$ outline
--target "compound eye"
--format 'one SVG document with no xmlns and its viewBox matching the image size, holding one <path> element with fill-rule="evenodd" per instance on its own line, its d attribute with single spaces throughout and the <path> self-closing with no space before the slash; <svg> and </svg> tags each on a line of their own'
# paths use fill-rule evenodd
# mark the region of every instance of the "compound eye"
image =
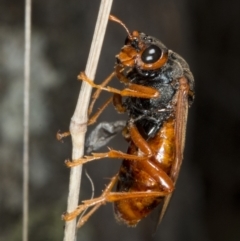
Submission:
<svg viewBox="0 0 240 241">
<path fill-rule="evenodd" d="M 152 64 L 159 60 L 162 54 L 162 52 L 160 48 L 158 46 L 154 45 L 150 45 L 149 47 L 144 50 L 141 56 L 141 60 L 145 63 L 148 64 Z"/>
</svg>

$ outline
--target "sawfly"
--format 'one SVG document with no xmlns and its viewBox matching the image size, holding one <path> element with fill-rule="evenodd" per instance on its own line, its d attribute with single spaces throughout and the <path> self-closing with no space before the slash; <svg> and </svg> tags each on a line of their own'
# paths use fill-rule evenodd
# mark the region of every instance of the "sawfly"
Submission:
<svg viewBox="0 0 240 241">
<path fill-rule="evenodd" d="M 62 215 L 65 221 L 70 220 L 81 214 L 90 208 L 80 219 L 78 226 L 82 226 L 99 207 L 107 202 L 112 202 L 114 206 L 114 212 L 117 220 L 129 226 L 135 226 L 155 208 L 162 202 L 158 223 L 161 221 L 168 205 L 176 184 L 183 158 L 188 110 L 194 99 L 194 79 L 187 63 L 181 56 L 169 49 L 159 40 L 142 32 L 136 31 L 130 32 L 123 22 L 110 14 L 110 20 L 117 22 L 125 28 L 127 35 L 124 46 L 116 57 L 115 71 L 101 85 L 94 84 L 84 73 L 80 73 L 79 79 L 88 83 L 96 90 L 93 101 L 89 108 L 90 114 L 94 103 L 102 90 L 107 91 L 113 94 L 108 100 L 89 121 L 88 124 L 93 124 L 108 104 L 112 103 L 119 113 L 127 112 L 128 118 L 122 132 L 124 137 L 129 144 L 127 152 L 123 152 L 111 149 L 104 153 L 93 153 L 78 160 L 66 161 L 68 168 L 102 158 L 117 158 L 123 160 L 119 171 L 111 180 L 100 197 L 90 199 L 82 202 L 75 211 Z M 126 86 L 121 90 L 110 87 L 108 84 L 115 76 Z M 112 189 L 116 186 L 116 190 Z"/>
</svg>

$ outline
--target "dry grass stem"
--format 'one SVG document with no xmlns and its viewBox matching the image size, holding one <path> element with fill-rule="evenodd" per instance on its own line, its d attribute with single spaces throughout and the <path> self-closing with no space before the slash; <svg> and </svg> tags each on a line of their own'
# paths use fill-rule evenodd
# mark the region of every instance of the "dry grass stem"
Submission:
<svg viewBox="0 0 240 241">
<path fill-rule="evenodd" d="M 73 147 L 72 152 L 72 159 L 75 160 L 82 157 L 84 149 L 85 134 L 87 129 L 88 109 L 91 93 L 92 87 L 88 84 L 83 82 L 81 88 L 75 111 L 71 120 L 70 127 L 70 131 L 72 138 L 72 143 Z M 111 7 L 112 3 L 112 0 L 102 0 L 101 2 L 94 34 L 88 59 L 86 67 L 85 72 L 88 77 L 93 80 L 95 77 L 95 75 L 105 33 L 109 17 Z M 77 206 L 79 201 L 80 183 L 81 178 L 82 166 L 72 167 L 70 173 L 69 192 L 67 208 L 67 212 L 73 211 Z M 74 241 L 76 238 L 76 219 L 72 220 L 73 221 L 66 222 L 65 226 L 64 241 Z"/>
<path fill-rule="evenodd" d="M 23 229 L 22 240 L 24 241 L 28 241 L 28 229 L 29 209 L 28 207 L 29 203 L 28 201 L 29 197 L 29 109 L 30 103 L 29 105 L 30 83 L 30 70 L 31 64 L 30 60 L 31 46 L 31 0 L 25 0 L 25 38 L 24 61 L 24 97 L 23 101 L 24 106 L 23 127 L 23 226 L 22 231 Z"/>
</svg>

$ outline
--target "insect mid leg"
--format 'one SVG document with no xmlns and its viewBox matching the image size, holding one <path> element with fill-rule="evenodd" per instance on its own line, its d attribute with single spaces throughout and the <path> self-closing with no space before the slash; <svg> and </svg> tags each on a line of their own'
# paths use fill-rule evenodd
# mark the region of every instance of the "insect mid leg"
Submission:
<svg viewBox="0 0 240 241">
<path fill-rule="evenodd" d="M 75 166 L 84 164 L 91 161 L 100 159 L 105 158 L 114 158 L 132 160 L 142 161 L 146 160 L 153 155 L 151 149 L 146 141 L 141 135 L 135 125 L 130 120 L 129 125 L 129 133 L 130 137 L 134 143 L 145 155 L 141 156 L 138 155 L 128 154 L 119 151 L 113 150 L 108 151 L 110 152 L 102 153 L 94 153 L 93 152 L 91 156 L 84 156 L 84 157 L 74 161 L 66 160 L 65 163 L 68 167 L 73 167 Z"/>
<path fill-rule="evenodd" d="M 114 97 L 110 97 L 98 110 L 88 121 L 88 125 L 91 125 L 95 123 L 100 115 L 108 105 L 112 102 L 113 98 Z"/>
<path fill-rule="evenodd" d="M 88 113 L 89 116 L 92 112 L 93 107 L 96 101 L 100 95 L 100 94 L 102 90 L 103 89 L 97 89 L 92 96 L 92 100 L 89 106 Z M 115 75 L 115 72 L 113 72 L 99 85 L 103 87 L 104 87 L 112 80 Z"/>
<path fill-rule="evenodd" d="M 118 94 L 114 94 L 113 97 L 113 104 L 115 108 L 118 112 L 119 113 L 125 113 L 126 111 L 126 107 L 123 105 L 122 100 L 122 96 Z M 127 126 L 125 126 L 122 131 L 122 135 L 124 136 L 125 140 L 129 142 L 131 140 Z"/>
<path fill-rule="evenodd" d="M 146 156 L 142 156 L 127 154 L 123 152 L 114 150 L 110 150 L 109 152 L 103 153 L 92 153 L 92 156 L 84 156 L 84 157 L 74 161 L 66 160 L 65 163 L 67 166 L 68 167 L 72 167 L 84 164 L 88 162 L 100 159 L 106 158 L 110 158 L 125 159 L 132 161 L 144 161 L 148 159 L 150 157 Z"/>
<path fill-rule="evenodd" d="M 57 140 L 60 141 L 64 138 L 71 135 L 69 131 L 67 132 L 63 132 L 62 134 L 59 130 L 56 135 Z"/>
<path fill-rule="evenodd" d="M 145 139 L 142 136 L 139 132 L 137 128 L 131 119 L 128 124 L 128 129 L 131 139 L 134 143 L 144 154 L 148 156 L 152 156 L 152 151 L 149 145 Z"/>
<path fill-rule="evenodd" d="M 118 113 L 122 113 L 126 112 L 126 109 L 123 105 L 122 100 L 122 96 L 118 94 L 114 94 L 113 97 L 113 104 L 115 108 L 118 112 Z"/>
</svg>

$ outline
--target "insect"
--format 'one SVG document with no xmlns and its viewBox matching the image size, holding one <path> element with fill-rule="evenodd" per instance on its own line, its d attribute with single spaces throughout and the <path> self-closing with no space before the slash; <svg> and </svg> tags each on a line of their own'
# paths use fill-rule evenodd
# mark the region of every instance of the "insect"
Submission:
<svg viewBox="0 0 240 241">
<path fill-rule="evenodd" d="M 110 19 L 122 25 L 128 33 L 125 43 L 120 52 L 116 57 L 115 72 L 99 86 L 95 84 L 82 72 L 79 78 L 97 89 L 94 102 L 103 89 L 114 94 L 90 120 L 89 124 L 93 123 L 108 104 L 112 102 L 118 112 L 128 112 L 128 118 L 123 133 L 124 138 L 130 143 L 126 153 L 110 149 L 107 153 L 93 153 L 78 160 L 65 162 L 68 167 L 72 167 L 102 158 L 119 158 L 123 160 L 120 170 L 112 179 L 100 197 L 84 201 L 71 213 L 67 213 L 62 217 L 67 221 L 73 219 L 87 209 L 93 207 L 80 220 L 79 226 L 83 225 L 100 206 L 107 202 L 113 202 L 116 219 L 130 226 L 134 226 L 162 202 L 163 204 L 159 217 L 159 223 L 165 212 L 174 189 L 182 163 L 188 110 L 194 99 L 194 78 L 185 60 L 176 53 L 170 50 L 156 38 L 137 31 L 130 32 L 123 22 L 110 14 Z M 114 75 L 125 85 L 124 89 L 120 90 L 107 86 Z M 115 185 L 117 191 L 112 191 Z"/>
</svg>

